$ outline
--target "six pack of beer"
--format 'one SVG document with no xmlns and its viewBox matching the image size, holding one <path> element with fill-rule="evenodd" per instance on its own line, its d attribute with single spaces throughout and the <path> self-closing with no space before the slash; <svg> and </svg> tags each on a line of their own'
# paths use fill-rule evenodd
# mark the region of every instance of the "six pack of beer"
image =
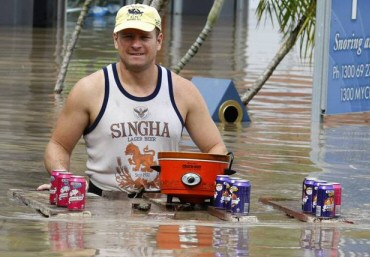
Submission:
<svg viewBox="0 0 370 257">
<path fill-rule="evenodd" d="M 303 212 L 312 214 L 319 218 L 332 218 L 341 216 L 342 192 L 342 187 L 340 183 L 334 182 L 330 182 L 311 177 L 307 177 L 303 180 L 302 187 L 302 210 Z"/>
<path fill-rule="evenodd" d="M 86 198 L 86 179 L 82 176 L 77 176 L 70 172 L 63 170 L 54 170 L 51 175 L 50 182 L 51 182 L 50 195 L 50 204 L 55 205 L 59 207 L 65 207 L 72 211 L 79 211 L 84 210 L 85 206 Z"/>
</svg>

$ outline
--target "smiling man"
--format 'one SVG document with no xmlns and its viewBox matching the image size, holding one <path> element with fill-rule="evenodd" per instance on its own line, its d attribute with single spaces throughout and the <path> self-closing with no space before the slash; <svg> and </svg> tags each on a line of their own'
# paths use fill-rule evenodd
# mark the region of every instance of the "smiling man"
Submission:
<svg viewBox="0 0 370 257">
<path fill-rule="evenodd" d="M 72 151 L 81 137 L 85 140 L 88 157 L 86 174 L 89 178 L 89 191 L 100 194 L 104 191 L 124 191 L 134 195 L 143 191 L 156 191 L 160 190 L 158 173 L 149 167 L 157 164 L 157 153 L 163 151 L 178 151 L 181 137 L 185 127 L 201 152 L 217 154 L 226 154 L 227 150 L 218 130 L 209 113 L 205 102 L 197 88 L 189 81 L 161 66 L 156 64 L 156 57 L 162 46 L 163 36 L 161 29 L 161 19 L 156 9 L 146 5 L 135 4 L 122 7 L 117 14 L 113 35 L 114 45 L 119 55 L 119 62 L 111 64 L 96 72 L 79 80 L 72 90 L 61 113 L 46 149 L 45 158 L 45 167 L 49 173 L 57 169 L 69 170 Z M 49 188 L 46 184 L 39 186 L 40 190 Z"/>
</svg>

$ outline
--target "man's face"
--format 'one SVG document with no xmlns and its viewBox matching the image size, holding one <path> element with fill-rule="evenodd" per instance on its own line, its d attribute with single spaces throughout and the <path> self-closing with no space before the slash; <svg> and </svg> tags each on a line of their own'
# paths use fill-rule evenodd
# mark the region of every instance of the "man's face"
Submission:
<svg viewBox="0 0 370 257">
<path fill-rule="evenodd" d="M 118 51 L 122 62 L 128 70 L 135 71 L 140 71 L 144 70 L 151 65 L 155 63 L 155 60 L 157 53 L 161 48 L 163 37 L 162 33 L 157 34 L 156 30 L 150 31 L 152 32 L 147 32 L 135 29 L 126 29 L 113 34 L 114 41 L 115 47 Z"/>
</svg>

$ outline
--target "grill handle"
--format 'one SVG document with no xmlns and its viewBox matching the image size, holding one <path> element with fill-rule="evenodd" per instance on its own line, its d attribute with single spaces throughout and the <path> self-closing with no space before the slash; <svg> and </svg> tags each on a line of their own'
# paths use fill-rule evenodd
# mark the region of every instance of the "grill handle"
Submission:
<svg viewBox="0 0 370 257">
<path fill-rule="evenodd" d="M 154 166 L 150 166 L 150 168 L 158 172 L 161 172 L 161 166 L 157 165 L 152 165 Z"/>
<path fill-rule="evenodd" d="M 236 173 L 236 171 L 231 169 L 234 159 L 234 154 L 231 152 L 229 152 L 226 154 L 230 156 L 230 161 L 229 166 L 228 168 L 224 170 L 224 174 L 227 175 L 232 175 Z"/>
<path fill-rule="evenodd" d="M 230 160 L 229 167 L 228 169 L 232 170 L 231 169 L 234 159 L 234 155 L 233 152 L 229 152 L 226 154 L 230 156 Z"/>
</svg>

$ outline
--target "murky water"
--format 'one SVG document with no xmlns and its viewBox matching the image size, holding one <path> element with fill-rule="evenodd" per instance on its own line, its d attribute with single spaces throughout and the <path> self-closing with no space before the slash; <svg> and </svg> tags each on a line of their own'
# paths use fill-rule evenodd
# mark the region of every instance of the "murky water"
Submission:
<svg viewBox="0 0 370 257">
<path fill-rule="evenodd" d="M 65 31 L 60 29 L 0 28 L 0 85 L 1 89 L 0 102 L 0 256 L 214 256 L 369 256 L 370 248 L 370 186 L 370 130 L 368 114 L 350 115 L 341 119 L 330 117 L 321 126 L 311 125 L 311 104 L 312 66 L 299 60 L 297 50 L 289 54 L 260 93 L 249 104 L 247 111 L 253 122 L 240 125 L 218 125 L 228 147 L 235 155 L 234 168 L 240 176 L 249 179 L 252 184 L 252 202 L 251 215 L 257 216 L 260 222 L 256 224 L 232 224 L 221 222 L 217 224 L 197 221 L 131 220 L 118 215 L 116 219 L 78 219 L 62 220 L 44 218 L 30 208 L 15 201 L 6 196 L 10 188 L 33 189 L 48 179 L 43 167 L 43 152 L 58 113 L 70 89 L 79 78 L 115 61 L 116 56 L 111 37 L 113 18 L 103 19 L 88 19 L 74 53 L 66 80 L 66 88 L 62 95 L 54 96 L 53 91 L 66 39 L 74 29 L 74 20 L 71 16 Z M 181 74 L 190 79 L 195 76 L 233 79 L 240 94 L 256 79 L 273 56 L 280 43 L 280 36 L 273 27 L 257 28 L 252 9 L 248 19 L 234 19 L 222 17 L 214 31 L 195 58 L 185 68 Z M 268 196 L 300 199 L 302 179 L 308 174 L 343 184 L 343 215 L 355 224 L 307 224 L 286 217 L 283 213 L 259 202 L 259 197 Z M 205 19 L 200 17 L 178 17 L 167 19 L 165 29 L 166 42 L 159 59 L 162 64 L 170 67 L 176 64 L 202 29 Z M 73 154 L 72 171 L 82 174 L 85 168 L 85 152 L 82 140 Z M 195 150 L 193 145 L 185 138 L 182 149 Z"/>
</svg>

